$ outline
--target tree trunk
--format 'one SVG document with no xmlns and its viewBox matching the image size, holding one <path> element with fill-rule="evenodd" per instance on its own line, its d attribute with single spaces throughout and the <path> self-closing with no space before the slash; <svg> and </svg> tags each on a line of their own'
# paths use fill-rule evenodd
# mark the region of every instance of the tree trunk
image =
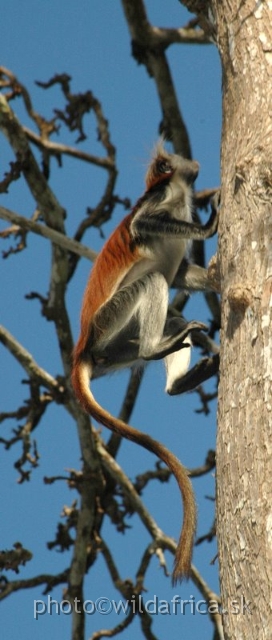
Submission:
<svg viewBox="0 0 272 640">
<path fill-rule="evenodd" d="M 217 523 L 223 610 L 229 612 L 223 615 L 225 639 L 270 639 L 272 631 L 271 600 L 272 568 L 272 476 L 271 461 L 272 439 L 272 402 L 271 398 L 272 360 L 272 205 L 272 5 L 271 1 L 212 0 L 211 4 L 214 17 L 223 69 L 222 193 L 222 203 L 219 236 L 219 259 L 222 282 L 222 322 L 217 454 Z"/>
</svg>

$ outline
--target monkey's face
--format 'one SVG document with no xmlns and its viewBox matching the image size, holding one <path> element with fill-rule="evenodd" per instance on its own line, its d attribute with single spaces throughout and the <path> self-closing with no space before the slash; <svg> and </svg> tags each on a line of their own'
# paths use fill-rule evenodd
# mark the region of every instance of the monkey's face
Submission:
<svg viewBox="0 0 272 640">
<path fill-rule="evenodd" d="M 197 161 L 192 160 L 188 160 L 176 154 L 168 154 L 160 141 L 156 148 L 156 153 L 153 161 L 150 166 L 146 175 L 146 186 L 147 190 L 163 182 L 170 183 L 171 178 L 183 180 L 186 184 L 191 185 L 195 180 L 199 171 L 199 165 Z"/>
</svg>

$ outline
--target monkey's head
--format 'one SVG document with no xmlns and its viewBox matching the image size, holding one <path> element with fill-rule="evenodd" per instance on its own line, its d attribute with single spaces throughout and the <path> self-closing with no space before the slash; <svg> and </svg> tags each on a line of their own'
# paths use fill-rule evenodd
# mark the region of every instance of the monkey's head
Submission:
<svg viewBox="0 0 272 640">
<path fill-rule="evenodd" d="M 180 179 L 184 180 L 190 186 L 195 180 L 199 171 L 199 162 L 192 160 L 188 160 L 176 154 L 170 154 L 165 149 L 161 139 L 156 146 L 152 162 L 149 167 L 145 178 L 146 186 L 146 190 L 147 190 L 164 181 L 169 182 L 172 177 L 176 176 Z"/>
</svg>

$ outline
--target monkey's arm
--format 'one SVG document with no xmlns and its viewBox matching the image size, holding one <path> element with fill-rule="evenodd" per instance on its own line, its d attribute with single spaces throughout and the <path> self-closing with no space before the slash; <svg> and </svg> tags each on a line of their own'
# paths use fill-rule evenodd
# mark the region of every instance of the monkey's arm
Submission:
<svg viewBox="0 0 272 640">
<path fill-rule="evenodd" d="M 219 293 L 220 291 L 220 284 L 218 280 L 214 275 L 213 271 L 208 268 L 207 269 L 198 265 L 189 263 L 185 258 L 181 264 L 171 286 L 174 288 L 185 289 L 191 291 L 213 291 Z"/>
<path fill-rule="evenodd" d="M 205 225 L 187 222 L 173 217 L 171 215 L 167 210 L 163 210 L 147 214 L 147 213 L 144 207 L 143 211 L 139 210 L 134 219 L 132 225 L 132 229 L 136 236 L 138 235 L 143 238 L 145 235 L 157 237 L 181 237 L 189 240 L 200 240 L 208 238 L 214 235 L 216 232 L 218 224 L 218 213 L 217 209 L 213 208 L 209 219 Z"/>
<path fill-rule="evenodd" d="M 132 229 L 134 233 L 140 237 L 148 236 L 161 237 L 179 237 L 190 240 L 203 240 L 212 236 L 216 233 L 218 225 L 220 196 L 219 190 L 211 200 L 211 212 L 210 217 L 206 224 L 204 225 L 186 221 L 173 216 L 168 209 L 161 208 L 161 209 L 148 211 L 145 206 L 136 213 L 132 223 Z"/>
</svg>

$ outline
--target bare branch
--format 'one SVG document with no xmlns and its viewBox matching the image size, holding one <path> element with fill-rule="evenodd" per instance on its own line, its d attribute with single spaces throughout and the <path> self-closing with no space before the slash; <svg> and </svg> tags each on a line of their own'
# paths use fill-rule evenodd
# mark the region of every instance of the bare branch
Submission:
<svg viewBox="0 0 272 640">
<path fill-rule="evenodd" d="M 208 606 L 211 602 L 219 607 L 209 607 L 209 615 L 212 622 L 214 626 L 215 632 L 218 636 L 214 636 L 219 640 L 224 640 L 224 636 L 222 622 L 222 617 L 219 611 L 221 603 L 220 597 L 212 590 L 210 588 L 206 582 L 202 577 L 194 565 L 192 569 L 191 577 L 193 582 L 205 599 Z"/>
<path fill-rule="evenodd" d="M 126 619 L 119 625 L 112 629 L 107 631 L 100 631 L 91 638 L 111 637 L 127 626 L 132 621 L 136 614 L 139 615 L 144 636 L 148 639 L 156 640 L 151 630 L 153 619 L 146 609 L 142 607 L 141 593 L 143 589 L 143 582 L 145 573 L 149 565 L 151 558 L 156 552 L 156 543 L 151 543 L 145 552 L 137 572 L 137 583 L 135 587 L 129 579 L 121 580 L 120 576 L 115 564 L 111 553 L 104 541 L 101 541 L 101 548 L 105 559 L 113 582 L 115 586 L 120 592 L 126 600 L 126 603 L 129 609 L 129 613 Z"/>
<path fill-rule="evenodd" d="M 51 228 L 32 221 L 7 209 L 4 207 L 0 206 L 0 218 L 11 222 L 21 228 L 32 232 L 48 239 L 53 243 L 82 257 L 84 257 L 92 261 L 96 260 L 97 253 L 82 244 Z"/>
<path fill-rule="evenodd" d="M 130 32 L 132 40 L 132 48 L 133 54 L 138 63 L 145 65 L 150 76 L 154 78 L 162 111 L 162 119 L 161 131 L 165 133 L 166 137 L 172 140 L 176 153 L 181 153 L 184 157 L 191 158 L 191 150 L 189 138 L 185 123 L 181 114 L 170 70 L 164 50 L 166 43 L 162 44 L 158 33 L 159 40 L 148 20 L 143 1 L 139 0 L 133 3 L 129 0 L 122 0 L 123 8 Z"/>
<path fill-rule="evenodd" d="M 134 483 L 134 486 L 137 492 L 137 493 L 141 494 L 146 485 L 152 480 L 156 479 L 162 482 L 167 482 L 172 475 L 168 468 L 161 466 L 159 461 L 156 465 L 156 470 L 149 470 L 144 473 L 138 475 Z M 214 451 L 210 450 L 207 454 L 204 464 L 194 468 L 188 470 L 188 474 L 190 478 L 199 477 L 208 473 L 215 467 L 215 456 Z"/>
<path fill-rule="evenodd" d="M 51 190 L 29 146 L 27 137 L 4 96 L 0 94 L 0 127 L 11 145 L 17 158 L 21 161 L 23 174 L 30 189 L 47 224 L 59 232 L 64 233 L 64 211 Z M 47 320 L 54 320 L 60 347 L 65 375 L 69 376 L 71 363 L 70 355 L 73 347 L 73 343 L 70 325 L 65 303 L 65 294 L 69 269 L 67 252 L 58 245 L 52 243 L 52 260 L 51 277 L 47 310 Z"/>
<path fill-rule="evenodd" d="M 149 513 L 143 504 L 133 485 L 116 461 L 111 457 L 103 445 L 102 442 L 97 439 L 97 449 L 103 465 L 118 484 L 120 484 L 124 492 L 128 497 L 134 509 L 137 513 L 152 537 L 160 540 L 163 535 L 163 533 Z"/>
<path fill-rule="evenodd" d="M 17 591 L 24 589 L 29 589 L 39 585 L 45 584 L 46 588 L 44 592 L 45 594 L 51 591 L 53 587 L 67 582 L 67 580 L 69 573 L 69 569 L 67 569 L 62 572 L 56 575 L 48 574 L 42 574 L 29 579 L 23 580 L 19 580 L 7 582 L 3 581 L 0 584 L 0 600 L 2 600 L 11 594 Z"/>
<path fill-rule="evenodd" d="M 54 393 L 63 391 L 63 388 L 60 388 L 59 382 L 37 364 L 32 356 L 10 333 L 7 329 L 0 325 L 0 341 L 9 350 L 19 363 L 25 370 L 31 379 L 32 378 Z"/>
<path fill-rule="evenodd" d="M 123 7 L 128 21 L 133 27 L 135 39 L 142 41 L 143 46 L 156 46 L 160 45 L 165 48 L 174 43 L 183 44 L 210 44 L 211 40 L 199 26 L 198 20 L 191 21 L 184 28 L 163 28 L 155 26 L 151 26 L 148 20 L 146 10 L 142 0 L 138 0 L 132 4 L 127 0 L 123 0 Z"/>
<path fill-rule="evenodd" d="M 181 4 L 183 4 L 188 10 L 189 11 L 197 15 L 201 15 L 208 14 L 208 9 L 209 9 L 205 2 L 202 1 L 204 0 L 180 0 Z"/>
<path fill-rule="evenodd" d="M 160 565 L 163 569 L 166 576 L 169 576 L 169 572 L 167 571 L 165 559 L 163 552 L 161 547 L 158 547 L 157 541 L 152 541 L 145 550 L 141 559 L 136 575 L 136 587 L 135 591 L 139 594 L 143 591 L 143 588 L 145 576 L 148 569 L 151 561 L 154 555 L 158 556 L 160 561 Z"/>
<path fill-rule="evenodd" d="M 42 138 L 38 135 L 28 128 L 24 126 L 23 130 L 26 134 L 28 139 L 38 147 L 42 149 L 45 149 L 54 155 L 60 156 L 61 155 L 67 155 L 79 160 L 82 160 L 86 162 L 108 170 L 115 170 L 115 165 L 110 157 L 100 158 L 77 148 L 66 145 L 62 143 L 53 142 L 50 140 Z"/>
<path fill-rule="evenodd" d="M 29 93 L 25 86 L 21 84 L 15 75 L 8 69 L 2 66 L 0 68 L 0 74 L 1 80 L 0 82 L 2 87 L 8 87 L 11 89 L 11 93 L 6 95 L 6 99 L 12 99 L 20 95 L 22 96 L 26 110 L 30 118 L 34 121 L 40 132 L 42 137 L 48 137 L 49 134 L 55 131 L 57 131 L 57 127 L 55 126 L 54 117 L 52 120 L 48 121 L 42 116 L 35 111 L 33 107 L 31 98 Z"/>
<path fill-rule="evenodd" d="M 22 565 L 24 566 L 26 563 L 32 559 L 32 553 L 28 550 L 24 548 L 20 542 L 13 544 L 14 548 L 10 550 L 4 550 L 0 551 L 0 570 L 12 570 L 16 573 L 19 573 L 19 566 Z"/>
<path fill-rule="evenodd" d="M 91 640 L 99 640 L 100 638 L 107 637 L 113 637 L 118 634 L 120 633 L 130 625 L 133 621 L 134 617 L 134 613 L 132 608 L 131 607 L 129 614 L 125 617 L 123 621 L 111 629 L 102 629 L 98 631 L 93 633 L 90 639 Z"/>
<path fill-rule="evenodd" d="M 211 44 L 212 42 L 211 38 L 207 35 L 203 29 L 199 28 L 195 28 L 188 26 L 181 28 L 174 29 L 168 28 L 162 28 L 153 26 L 152 29 L 153 36 L 155 41 L 164 46 L 167 47 L 172 44 L 195 44 L 199 45 L 204 44 Z"/>
<path fill-rule="evenodd" d="M 49 226 L 63 233 L 64 227 L 63 221 L 64 217 L 64 211 L 58 202 L 55 196 L 52 192 L 43 174 L 39 168 L 35 158 L 29 146 L 26 135 L 10 107 L 5 97 L 0 94 L 0 127 L 11 145 L 17 158 L 21 163 L 22 171 L 34 198 L 37 202 L 41 211 Z"/>
</svg>

